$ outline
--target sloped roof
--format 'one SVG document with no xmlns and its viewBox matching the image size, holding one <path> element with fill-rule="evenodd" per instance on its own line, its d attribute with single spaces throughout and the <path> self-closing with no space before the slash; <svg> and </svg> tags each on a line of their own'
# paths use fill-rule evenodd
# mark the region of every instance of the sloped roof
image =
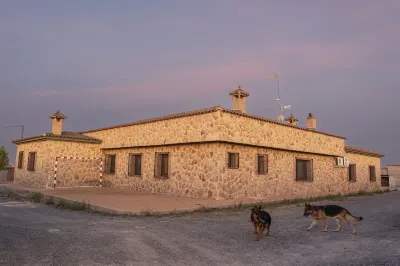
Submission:
<svg viewBox="0 0 400 266">
<path fill-rule="evenodd" d="M 345 151 L 349 153 L 353 153 L 358 154 L 367 155 L 375 157 L 383 157 L 384 155 L 384 154 L 376 152 L 371 150 L 365 149 L 350 145 L 345 145 Z"/>
<path fill-rule="evenodd" d="M 86 136 L 82 134 L 77 132 L 73 132 L 63 131 L 60 135 L 56 135 L 52 133 L 46 133 L 39 136 L 37 136 L 21 139 L 13 140 L 12 143 L 17 144 L 28 142 L 46 140 L 50 140 L 71 141 L 77 142 L 96 143 L 101 143 L 101 140 L 92 137 Z"/>
<path fill-rule="evenodd" d="M 302 127 L 296 125 L 292 125 L 287 123 L 283 123 L 272 119 L 268 119 L 263 117 L 251 115 L 242 112 L 238 112 L 234 110 L 222 108 L 221 106 L 213 106 L 213 107 L 195 110 L 190 111 L 181 113 L 173 114 L 170 115 L 136 121 L 136 122 L 127 123 L 119 125 L 101 128 L 89 130 L 88 131 L 80 132 L 81 134 L 106 130 L 118 128 L 141 124 L 149 123 L 166 120 L 197 115 L 214 112 L 218 110 L 224 112 L 246 117 L 251 118 L 257 120 L 289 127 L 295 128 L 301 130 L 310 131 L 319 134 L 345 139 L 345 137 L 343 137 L 314 130 L 312 130 Z"/>
</svg>

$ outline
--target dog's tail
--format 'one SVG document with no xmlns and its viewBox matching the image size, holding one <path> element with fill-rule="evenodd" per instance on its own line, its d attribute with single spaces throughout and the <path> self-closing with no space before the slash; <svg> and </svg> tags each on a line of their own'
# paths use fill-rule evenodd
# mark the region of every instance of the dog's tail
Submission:
<svg viewBox="0 0 400 266">
<path fill-rule="evenodd" d="M 364 218 L 360 216 L 360 217 L 353 216 L 350 212 L 347 212 L 346 217 L 347 219 L 353 222 L 354 221 L 362 221 L 363 219 Z"/>
</svg>

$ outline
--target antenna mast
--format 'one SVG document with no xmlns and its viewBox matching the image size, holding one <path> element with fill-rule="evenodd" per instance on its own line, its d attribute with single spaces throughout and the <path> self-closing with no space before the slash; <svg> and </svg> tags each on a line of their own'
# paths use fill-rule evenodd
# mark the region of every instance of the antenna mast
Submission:
<svg viewBox="0 0 400 266">
<path fill-rule="evenodd" d="M 279 85 L 279 77 L 275 71 L 272 76 L 269 77 L 277 80 L 278 97 L 277 99 L 280 110 L 282 112 L 286 109 L 291 109 L 291 105 L 285 105 L 285 106 L 281 104 L 280 90 Z M 282 122 L 283 122 L 281 118 L 284 116 L 281 113 L 279 116 L 279 121 Z"/>
</svg>

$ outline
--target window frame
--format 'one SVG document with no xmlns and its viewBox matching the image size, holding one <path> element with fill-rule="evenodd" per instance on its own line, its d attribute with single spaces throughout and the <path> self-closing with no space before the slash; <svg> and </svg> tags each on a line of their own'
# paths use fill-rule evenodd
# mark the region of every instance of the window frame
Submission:
<svg viewBox="0 0 400 266">
<path fill-rule="evenodd" d="M 128 176 L 139 177 L 143 176 L 142 175 L 142 171 L 143 165 L 142 167 L 143 158 L 142 153 L 129 153 L 128 156 Z M 136 173 L 136 157 L 140 157 L 140 165 L 139 174 Z M 131 158 L 134 157 L 135 157 L 134 162 L 134 169 L 132 173 L 131 172 Z"/>
<path fill-rule="evenodd" d="M 269 162 L 268 154 L 264 154 L 258 153 L 256 159 L 256 168 L 257 175 L 266 175 L 268 174 Z M 263 163 L 264 168 L 264 172 L 260 172 L 260 157 L 263 157 L 264 159 L 264 163 Z"/>
<path fill-rule="evenodd" d="M 227 168 L 230 169 L 239 169 L 240 163 L 240 156 L 238 152 L 228 152 L 227 155 Z M 232 160 L 236 161 L 233 163 L 232 163 L 230 155 L 232 155 L 234 156 Z M 237 160 L 234 160 L 235 159 Z"/>
<path fill-rule="evenodd" d="M 18 162 L 17 167 L 18 169 L 22 169 L 23 167 L 24 151 L 19 151 L 18 156 Z"/>
<path fill-rule="evenodd" d="M 167 179 L 170 177 L 171 173 L 171 160 L 170 153 L 168 152 L 157 152 L 155 153 L 154 172 L 154 177 L 156 178 Z M 164 176 L 162 172 L 163 164 L 163 156 L 167 155 L 167 166 L 166 164 L 167 169 L 167 174 L 165 175 Z"/>
<path fill-rule="evenodd" d="M 300 158 L 296 157 L 294 161 L 295 165 L 294 164 L 295 170 L 295 181 L 300 182 L 313 182 L 314 180 L 314 166 L 313 159 L 305 158 Z M 305 170 L 306 172 L 306 179 L 299 179 L 298 174 L 298 161 L 302 161 L 306 162 Z M 311 172 L 310 176 L 309 173 L 309 172 Z"/>
<path fill-rule="evenodd" d="M 357 169 L 356 164 L 349 164 L 348 171 L 348 181 L 351 182 L 356 182 L 357 180 Z M 352 180 L 351 173 L 351 168 L 354 167 L 354 176 Z"/>
<path fill-rule="evenodd" d="M 370 182 L 375 182 L 377 181 L 376 178 L 377 180 L 376 175 L 376 169 L 375 165 L 370 165 L 368 166 L 369 170 L 369 178 Z M 373 179 L 372 177 L 372 173 L 371 169 L 373 169 Z"/>
<path fill-rule="evenodd" d="M 105 165 L 103 173 L 109 175 L 114 175 L 116 172 L 116 154 L 105 154 L 105 161 L 104 159 Z M 114 158 L 114 167 L 113 172 L 111 172 L 111 168 L 112 160 L 111 158 Z M 108 160 L 110 160 L 110 169 L 108 169 Z"/>
<path fill-rule="evenodd" d="M 36 160 L 37 156 L 35 155 L 38 153 L 34 152 L 29 152 L 28 155 L 28 161 L 27 170 L 31 172 L 35 172 L 36 168 Z M 33 157 L 33 163 L 32 160 L 32 155 Z"/>
</svg>

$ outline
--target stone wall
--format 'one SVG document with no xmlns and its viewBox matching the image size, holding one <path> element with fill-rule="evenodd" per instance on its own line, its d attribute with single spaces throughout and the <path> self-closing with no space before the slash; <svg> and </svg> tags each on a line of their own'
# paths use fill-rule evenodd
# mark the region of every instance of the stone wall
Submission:
<svg viewBox="0 0 400 266">
<path fill-rule="evenodd" d="M 244 116 L 242 116 L 221 111 L 218 125 L 219 135 L 219 139 L 224 140 L 257 145 L 308 152 L 327 154 L 341 156 L 344 154 L 344 150 L 345 140 L 340 138 L 330 136 L 306 130 L 302 130 L 297 128 L 258 120 Z"/>
<path fill-rule="evenodd" d="M 97 138 L 103 141 L 101 148 L 140 146 L 160 144 L 164 144 L 221 140 L 280 148 L 308 152 L 321 153 L 342 156 L 344 153 L 344 139 L 325 135 L 311 131 L 298 129 L 297 128 L 276 124 L 218 110 L 214 112 L 153 122 L 91 132 L 85 133 L 85 135 Z"/>
<path fill-rule="evenodd" d="M 218 138 L 216 123 L 217 112 L 203 114 L 153 122 L 128 126 L 92 132 L 84 133 L 85 135 L 102 140 L 101 148 L 124 147 L 135 146 L 158 145 L 176 143 L 195 142 L 213 140 L 217 140 Z"/>
<path fill-rule="evenodd" d="M 366 156 L 351 154 L 347 154 L 351 161 L 357 164 L 357 182 L 348 182 L 348 167 L 335 167 L 335 157 L 331 156 L 312 155 L 308 154 L 274 150 L 263 148 L 252 148 L 241 145 L 226 145 L 227 152 L 239 152 L 240 161 L 240 169 L 229 169 L 224 165 L 222 181 L 219 185 L 221 189 L 219 192 L 220 197 L 225 199 L 246 197 L 255 198 L 260 198 L 272 200 L 278 200 L 309 197 L 314 197 L 332 194 L 356 192 L 363 190 L 375 190 L 380 188 L 380 159 Z M 313 181 L 296 181 L 295 168 L 296 159 L 313 159 Z M 256 171 L 257 167 L 256 157 L 258 153 L 268 155 L 268 173 L 265 175 L 258 175 Z M 370 182 L 369 178 L 368 165 L 375 165 L 377 180 L 376 182 Z"/>
<path fill-rule="evenodd" d="M 224 155 L 219 144 L 195 144 L 191 145 L 181 145 L 163 147 L 111 150 L 106 150 L 106 154 L 116 154 L 116 172 L 113 174 L 105 174 L 103 177 L 105 185 L 114 187 L 127 188 L 138 191 L 196 198 L 217 198 L 218 194 L 217 188 L 218 182 L 221 180 L 224 161 Z M 170 175 L 168 179 L 154 177 L 155 157 L 155 152 L 169 152 L 170 168 Z M 128 176 L 128 159 L 129 153 L 142 153 L 142 176 Z"/>
<path fill-rule="evenodd" d="M 20 144 L 17 146 L 14 183 L 21 185 L 38 188 L 44 188 L 48 185 L 52 186 L 54 173 L 53 162 L 54 158 L 60 156 L 74 156 L 97 157 L 101 156 L 99 146 L 98 144 L 93 144 L 73 142 L 45 140 L 47 141 L 39 141 Z M 67 176 L 72 180 L 76 180 L 76 172 L 80 177 L 85 170 L 87 165 L 84 163 L 79 163 L 71 167 L 71 175 Z M 35 171 L 27 171 L 28 161 L 28 152 L 36 152 Z M 24 151 L 22 170 L 18 168 L 18 157 L 19 151 Z M 61 170 L 67 166 L 61 162 L 60 164 Z M 61 178 L 63 177 L 63 173 L 59 172 Z M 64 178 L 68 177 L 64 174 Z M 66 184 L 65 183 L 58 183 L 60 184 Z"/>
<path fill-rule="evenodd" d="M 216 143 L 214 144 L 197 144 L 152 148 L 146 148 L 107 150 L 105 154 L 116 154 L 116 173 L 104 175 L 104 183 L 114 187 L 127 188 L 138 191 L 196 198 L 229 199 L 236 199 L 248 197 L 270 200 L 275 200 L 322 196 L 330 194 L 357 192 L 361 190 L 374 190 L 380 188 L 380 159 L 376 158 L 352 154 L 347 154 L 351 161 L 357 164 L 357 182 L 348 182 L 348 167 L 334 167 L 335 157 L 281 151 L 264 148 L 256 148 L 243 145 Z M 170 177 L 166 179 L 154 178 L 155 152 L 170 152 Z M 295 181 L 295 162 L 296 158 L 313 159 L 313 181 Z M 142 177 L 128 176 L 128 153 L 142 153 Z M 257 175 L 257 153 L 268 154 L 268 175 Z M 227 156 L 227 152 L 239 152 L 239 169 L 227 169 Z M 368 165 L 376 165 L 377 181 L 373 183 L 369 181 Z"/>
</svg>

